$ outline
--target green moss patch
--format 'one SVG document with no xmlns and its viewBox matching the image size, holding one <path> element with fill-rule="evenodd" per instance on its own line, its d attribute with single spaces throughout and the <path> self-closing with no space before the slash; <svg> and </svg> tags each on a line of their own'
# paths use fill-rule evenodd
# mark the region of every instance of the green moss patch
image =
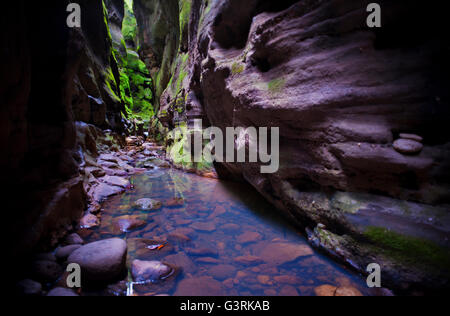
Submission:
<svg viewBox="0 0 450 316">
<path fill-rule="evenodd" d="M 170 158 L 175 165 L 184 169 L 195 169 L 201 171 L 211 171 L 213 168 L 213 164 L 207 161 L 203 160 L 199 162 L 194 162 L 190 151 L 186 151 L 185 145 L 190 142 L 190 138 L 194 132 L 194 130 L 190 130 L 187 126 L 186 122 L 180 122 L 176 128 L 170 132 L 169 132 L 167 137 L 171 145 L 166 148 L 166 150 Z"/>
<path fill-rule="evenodd" d="M 136 52 L 128 49 L 127 54 L 123 59 L 120 71 L 121 75 L 121 86 L 122 98 L 124 99 L 126 106 L 127 118 L 139 121 L 143 121 L 146 127 L 149 125 L 151 118 L 155 115 L 154 108 L 152 104 L 153 98 L 153 94 L 152 89 L 153 83 L 151 79 L 150 74 L 143 61 L 141 60 Z"/>
<path fill-rule="evenodd" d="M 133 10 L 133 2 L 132 0 L 129 0 L 125 1 L 125 13 L 122 25 L 122 33 L 125 41 L 135 47 L 137 44 L 137 23 Z"/>
<path fill-rule="evenodd" d="M 179 18 L 180 22 L 180 34 L 183 34 L 184 30 L 187 29 L 191 12 L 191 1 L 189 0 L 180 0 L 180 14 Z"/>
<path fill-rule="evenodd" d="M 242 73 L 245 69 L 245 66 L 243 64 L 236 62 L 234 64 L 233 62 L 232 69 L 232 74 L 234 75 Z"/>
<path fill-rule="evenodd" d="M 427 267 L 444 268 L 448 270 L 450 266 L 450 252 L 449 250 L 430 241 L 413 237 L 401 235 L 381 227 L 370 227 L 366 230 L 365 235 L 368 239 L 382 248 L 386 255 L 400 262 L 415 265 L 422 265 Z"/>
<path fill-rule="evenodd" d="M 274 93 L 280 93 L 284 89 L 286 82 L 287 81 L 283 78 L 279 78 L 273 80 L 268 83 L 268 88 L 269 92 Z"/>
</svg>

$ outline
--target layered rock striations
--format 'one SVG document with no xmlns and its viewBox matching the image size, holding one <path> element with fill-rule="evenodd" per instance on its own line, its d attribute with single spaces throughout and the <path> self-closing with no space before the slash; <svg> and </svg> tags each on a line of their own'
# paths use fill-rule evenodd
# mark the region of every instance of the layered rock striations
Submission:
<svg viewBox="0 0 450 316">
<path fill-rule="evenodd" d="M 203 119 L 203 126 L 234 127 L 280 127 L 280 168 L 275 174 L 261 174 L 259 164 L 216 163 L 215 167 L 221 176 L 248 181 L 277 208 L 305 230 L 312 244 L 363 272 L 369 263 L 380 263 L 386 284 L 403 290 L 448 288 L 450 270 L 449 249 L 450 215 L 450 135 L 448 39 L 443 35 L 445 10 L 438 7 L 424 8 L 419 1 L 379 1 L 383 11 L 382 29 L 369 29 L 366 25 L 368 1 L 324 0 L 249 0 L 244 2 L 237 0 L 137 0 L 133 2 L 117 0 L 80 0 L 82 15 L 81 28 L 66 28 L 66 4 L 56 0 L 43 4 L 19 0 L 8 4 L 1 14 L 0 87 L 1 120 L 0 124 L 2 183 L 6 184 L 8 229 L 15 237 L 13 253 L 21 255 L 40 243 L 54 242 L 70 229 L 84 211 L 90 175 L 100 170 L 85 171 L 85 167 L 113 143 L 110 136 L 127 132 L 142 133 L 143 121 L 149 122 L 149 134 L 165 144 L 174 163 L 188 170 L 212 168 L 207 163 L 183 164 L 183 147 L 195 119 Z M 113 131 L 105 134 L 100 129 Z"/>
<path fill-rule="evenodd" d="M 380 1 L 383 12 L 383 28 L 370 30 L 366 25 L 368 1 L 276 1 L 252 0 L 245 3 L 236 0 L 210 1 L 192 0 L 187 43 L 179 39 L 175 49 L 166 27 L 159 43 L 171 43 L 151 52 L 141 51 L 161 66 L 161 60 L 171 61 L 171 79 L 161 94 L 159 119 L 169 129 L 188 124 L 195 118 L 203 118 L 204 126 L 233 127 L 280 127 L 280 169 L 276 174 L 262 175 L 254 164 L 215 164 L 222 176 L 244 179 L 250 183 L 279 209 L 309 232 L 311 242 L 362 271 L 369 263 L 378 262 L 384 267 L 387 281 L 392 284 L 414 284 L 448 287 L 449 266 L 448 245 L 449 230 L 450 173 L 448 85 L 449 81 L 448 43 L 442 33 L 444 28 L 438 16 L 443 10 L 422 8 L 418 1 L 395 3 Z M 165 16 L 164 21 L 172 21 L 158 1 L 136 0 L 135 7 L 153 8 L 152 14 L 138 18 L 141 40 L 153 48 L 158 33 L 146 22 L 150 16 Z M 184 1 L 178 1 L 179 23 L 183 25 L 181 15 Z M 424 249 L 435 249 L 439 255 L 431 258 Z M 410 251 L 421 246 L 423 251 Z M 171 141 L 183 141 L 183 136 Z"/>
</svg>

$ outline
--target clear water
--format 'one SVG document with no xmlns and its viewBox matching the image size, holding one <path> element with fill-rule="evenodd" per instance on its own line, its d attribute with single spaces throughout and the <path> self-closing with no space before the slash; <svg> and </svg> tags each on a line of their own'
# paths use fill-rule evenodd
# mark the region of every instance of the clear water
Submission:
<svg viewBox="0 0 450 316">
<path fill-rule="evenodd" d="M 135 189 L 107 201 L 103 206 L 102 224 L 87 238 L 89 242 L 105 238 L 120 237 L 128 240 L 128 267 L 134 259 L 151 261 L 158 260 L 180 267 L 176 274 L 159 283 L 133 286 L 133 295 L 225 295 L 229 296 L 242 295 L 249 296 L 258 295 L 313 295 L 316 287 L 327 284 L 335 286 L 352 286 L 365 295 L 369 294 L 363 278 L 349 271 L 315 251 L 311 251 L 304 237 L 275 211 L 273 207 L 248 185 L 204 178 L 174 170 L 157 169 L 142 175 L 137 175 L 131 179 Z M 116 218 L 128 215 L 147 222 L 141 226 L 124 233 L 117 230 Z M 132 203 L 142 198 L 150 198 L 162 201 L 163 207 L 157 211 L 145 212 L 131 208 Z M 184 198 L 184 205 L 168 207 L 168 201 L 174 198 Z M 297 254 L 292 256 L 291 247 Z"/>
</svg>

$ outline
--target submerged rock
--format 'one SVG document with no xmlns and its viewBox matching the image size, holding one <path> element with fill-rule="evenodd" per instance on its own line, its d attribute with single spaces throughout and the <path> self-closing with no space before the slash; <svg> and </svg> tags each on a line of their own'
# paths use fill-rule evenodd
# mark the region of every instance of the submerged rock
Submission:
<svg viewBox="0 0 450 316">
<path fill-rule="evenodd" d="M 182 198 L 173 198 L 164 203 L 164 204 L 169 207 L 174 207 L 183 206 L 185 204 L 185 200 Z"/>
<path fill-rule="evenodd" d="M 219 205 L 217 205 L 213 213 L 208 217 L 212 219 L 214 218 L 224 214 L 227 212 L 225 208 L 223 206 Z"/>
<path fill-rule="evenodd" d="M 124 280 L 118 282 L 117 283 L 108 285 L 105 291 L 106 296 L 122 297 L 127 296 L 127 292 L 128 286 L 126 281 Z"/>
<path fill-rule="evenodd" d="M 98 226 L 100 222 L 97 216 L 96 216 L 92 214 L 86 214 L 80 221 L 80 227 L 84 229 L 87 229 L 92 228 Z"/>
<path fill-rule="evenodd" d="M 148 211 L 157 210 L 161 208 L 162 207 L 162 203 L 159 201 L 152 199 L 148 198 L 144 198 L 139 200 L 134 203 L 133 202 L 133 207 L 137 208 L 143 211 Z"/>
<path fill-rule="evenodd" d="M 122 216 L 115 219 L 114 221 L 114 225 L 115 231 L 124 232 L 129 232 L 138 228 L 145 226 L 147 223 L 146 221 L 139 218 L 139 216 L 133 216 L 125 215 L 127 216 Z"/>
<path fill-rule="evenodd" d="M 280 292 L 279 295 L 287 297 L 291 297 L 298 296 L 299 294 L 296 288 L 290 285 L 287 285 L 283 287 Z"/>
<path fill-rule="evenodd" d="M 168 277 L 173 272 L 173 268 L 165 264 L 158 261 L 148 261 L 134 260 L 132 264 L 131 271 L 133 278 L 134 282 L 155 283 L 161 281 Z"/>
<path fill-rule="evenodd" d="M 301 278 L 292 276 L 290 275 L 279 275 L 281 276 L 276 276 L 274 277 L 274 281 L 281 284 L 296 285 L 301 284 L 303 283 Z"/>
<path fill-rule="evenodd" d="M 349 297 L 358 296 L 363 296 L 363 294 L 358 290 L 356 288 L 347 286 L 348 287 L 339 287 L 336 291 L 335 296 L 345 296 Z"/>
<path fill-rule="evenodd" d="M 226 224 L 219 227 L 224 231 L 228 233 L 233 233 L 239 231 L 240 227 L 239 225 L 231 223 L 228 224 Z"/>
<path fill-rule="evenodd" d="M 187 253 L 192 256 L 203 257 L 217 257 L 218 255 L 218 251 L 214 249 L 206 248 L 190 248 L 185 250 L 186 252 Z"/>
<path fill-rule="evenodd" d="M 282 265 L 282 264 L 294 261 L 301 257 L 310 256 L 314 254 L 313 250 L 309 246 L 305 244 L 283 243 L 271 243 L 267 245 L 267 244 L 263 242 L 258 244 L 256 248 L 256 252 L 260 258 L 266 262 L 271 264 Z"/>
<path fill-rule="evenodd" d="M 195 273 L 197 270 L 197 266 L 187 255 L 182 252 L 180 252 L 175 254 L 164 257 L 164 262 L 173 266 L 183 267 L 182 268 L 184 273 Z"/>
<path fill-rule="evenodd" d="M 89 280 L 96 281 L 106 281 L 115 279 L 124 270 L 125 266 L 127 250 L 127 245 L 125 241 L 117 238 L 113 238 L 88 244 L 74 251 L 68 258 L 68 263 L 75 263 L 79 264 L 82 270 L 82 276 Z"/>
<path fill-rule="evenodd" d="M 316 296 L 335 296 L 335 295 L 337 288 L 336 286 L 328 285 L 323 285 L 314 289 Z"/>
<path fill-rule="evenodd" d="M 338 287 L 330 285 L 321 285 L 323 286 L 316 287 L 314 290 L 316 296 L 363 296 L 363 295 L 360 291 L 353 287 L 349 286 L 342 287 Z"/>
<path fill-rule="evenodd" d="M 177 232 L 173 232 L 168 235 L 168 240 L 173 242 L 176 243 L 185 243 L 190 241 L 191 240 L 190 237 L 189 237 L 184 234 Z"/>
<path fill-rule="evenodd" d="M 242 264 L 249 265 L 253 265 L 263 263 L 263 261 L 260 257 L 248 255 L 249 256 L 240 256 L 235 258 L 235 261 Z"/>
<path fill-rule="evenodd" d="M 212 222 L 196 222 L 189 226 L 198 231 L 205 232 L 211 232 L 215 230 L 216 230 L 216 225 Z"/>
<path fill-rule="evenodd" d="M 258 282 L 264 285 L 269 285 L 271 281 L 270 280 L 270 276 L 266 275 L 258 275 L 257 278 Z"/>
<path fill-rule="evenodd" d="M 196 262 L 204 264 L 218 264 L 221 262 L 217 259 L 212 257 L 198 257 L 200 258 L 196 259 Z"/>
<path fill-rule="evenodd" d="M 223 281 L 229 278 L 231 278 L 235 276 L 237 271 L 237 268 L 231 265 L 224 264 L 220 264 L 213 267 L 209 269 L 209 275 L 220 281 Z"/>
<path fill-rule="evenodd" d="M 262 235 L 256 232 L 246 232 L 236 238 L 239 243 L 249 243 L 256 242 L 262 239 Z"/>
<path fill-rule="evenodd" d="M 138 238 L 134 239 L 128 239 L 127 243 L 129 247 L 129 251 L 132 251 L 132 249 L 135 249 L 135 256 L 140 259 L 145 260 L 149 259 L 153 260 L 161 258 L 168 254 L 173 253 L 174 247 L 166 241 L 154 240 L 142 238 Z"/>
<path fill-rule="evenodd" d="M 177 296 L 220 296 L 224 295 L 224 290 L 221 283 L 208 276 L 202 276 L 204 277 L 183 279 L 178 285 L 177 289 L 174 295 Z"/>
</svg>

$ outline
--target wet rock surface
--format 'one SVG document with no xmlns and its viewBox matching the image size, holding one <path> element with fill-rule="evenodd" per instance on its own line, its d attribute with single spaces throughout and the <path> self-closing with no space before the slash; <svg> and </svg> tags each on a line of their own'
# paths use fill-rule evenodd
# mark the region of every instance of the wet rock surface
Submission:
<svg viewBox="0 0 450 316">
<path fill-rule="evenodd" d="M 64 239 L 64 243 L 68 245 L 81 245 L 85 242 L 83 240 L 78 234 L 74 233 L 69 235 Z"/>
<path fill-rule="evenodd" d="M 70 245 L 68 246 L 62 247 L 57 250 L 55 254 L 56 258 L 61 261 L 65 261 L 74 251 L 82 247 L 80 246 L 82 245 Z"/>
<path fill-rule="evenodd" d="M 424 9 L 420 1 L 404 1 L 404 6 L 382 1 L 383 12 L 389 12 L 382 36 L 374 29 L 360 27 L 367 17 L 366 6 L 354 1 L 251 1 L 244 6 L 237 0 L 226 0 L 213 3 L 193 2 L 188 30 L 164 28 L 163 37 L 174 31 L 190 35 L 187 43 L 181 41 L 180 45 L 189 53 L 184 64 L 180 53 L 171 41 L 154 51 L 148 49 L 156 39 L 147 24 L 149 16 L 163 11 L 163 21 L 171 21 L 170 12 L 175 11 L 176 3 L 164 4 L 160 10 L 152 10 L 159 2 L 136 0 L 137 6 L 151 12 L 137 17 L 141 38 L 149 45 L 145 51 L 148 64 L 166 77 L 157 93 L 161 104 L 161 122 L 171 130 L 181 119 L 191 126 L 194 119 L 203 119 L 204 125 L 216 126 L 224 130 L 231 126 L 280 126 L 280 169 L 274 174 L 262 175 L 254 165 L 225 163 L 216 165 L 221 177 L 245 179 L 294 222 L 310 230 L 323 222 L 342 242 L 328 248 L 318 245 L 333 256 L 336 249 L 350 257 L 338 256 L 344 262 L 352 261 L 363 273 L 368 263 L 389 261 L 388 266 L 395 266 L 395 257 L 386 258 L 381 242 L 374 248 L 362 242 L 361 231 L 346 221 L 348 217 L 346 210 L 330 206 L 335 202 L 322 192 L 370 192 L 379 197 L 389 196 L 398 202 L 407 201 L 448 208 L 450 164 L 448 146 L 448 92 L 442 82 L 449 83 L 449 73 L 433 66 L 437 60 L 444 65 L 449 65 L 440 44 L 445 26 L 435 23 L 436 9 Z M 417 269 L 407 260 L 401 265 L 402 282 L 393 270 L 389 277 L 395 283 L 414 283 L 426 280 L 433 289 L 443 277 L 427 270 L 428 276 L 414 277 Z M 407 13 L 423 21 L 431 21 L 426 26 L 414 28 L 427 40 L 387 34 L 407 34 L 411 26 L 404 18 Z M 354 212 L 352 223 L 367 221 L 362 212 Z M 411 222 L 406 211 L 398 217 L 405 219 L 399 227 Z M 180 85 L 166 85 L 170 78 L 180 79 Z M 411 231 L 423 231 L 421 225 L 412 224 Z M 376 223 L 389 229 L 391 221 Z M 174 105 L 185 105 L 178 113 Z"/>
<path fill-rule="evenodd" d="M 409 139 L 400 139 L 396 141 L 395 141 L 393 145 L 393 146 L 397 152 L 404 154 L 416 154 L 420 153 L 423 149 L 423 145 L 419 142 L 415 140 Z"/>
<path fill-rule="evenodd" d="M 92 214 L 86 214 L 80 221 L 80 227 L 83 228 L 92 228 L 98 226 L 100 221 L 98 217 Z"/>
<path fill-rule="evenodd" d="M 330 285 L 323 285 L 314 289 L 315 294 L 318 296 L 340 296 L 349 297 L 362 296 L 361 292 L 356 289 L 357 288 L 349 287 L 337 287 Z"/>
<path fill-rule="evenodd" d="M 162 207 L 162 203 L 158 201 L 151 199 L 141 199 L 133 203 L 133 207 L 135 207 L 141 210 L 146 211 L 158 210 L 159 209 Z"/>
<path fill-rule="evenodd" d="M 52 289 L 47 295 L 47 296 L 52 297 L 74 297 L 79 296 L 78 294 L 73 291 L 73 290 L 61 287 L 59 287 Z"/>
<path fill-rule="evenodd" d="M 127 216 L 122 216 L 115 219 L 114 225 L 114 229 L 119 231 L 122 232 L 129 232 L 146 225 L 147 223 L 146 221 L 139 218 L 139 216 L 129 216 L 125 215 Z"/>
<path fill-rule="evenodd" d="M 121 239 L 113 238 L 88 244 L 74 251 L 67 260 L 68 263 L 76 263 L 80 265 L 84 277 L 89 280 L 94 281 L 106 281 L 111 280 L 119 276 L 121 272 L 125 269 L 125 263 L 127 251 L 127 243 Z"/>
<path fill-rule="evenodd" d="M 134 260 L 131 267 L 131 271 L 133 278 L 135 282 L 151 283 L 155 283 L 161 281 L 169 276 L 173 273 L 173 269 L 169 266 L 158 261 L 148 261 Z"/>
</svg>

